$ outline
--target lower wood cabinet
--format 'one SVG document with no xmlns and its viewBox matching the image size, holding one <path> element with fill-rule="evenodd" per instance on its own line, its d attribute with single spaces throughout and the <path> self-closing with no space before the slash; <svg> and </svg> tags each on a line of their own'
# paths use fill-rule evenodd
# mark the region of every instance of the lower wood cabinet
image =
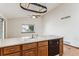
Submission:
<svg viewBox="0 0 79 59">
<path fill-rule="evenodd" d="M 48 46 L 41 46 L 43 47 L 38 47 L 38 56 L 48 56 Z"/>
<path fill-rule="evenodd" d="M 15 46 L 12 46 L 0 48 L 0 55 L 3 56 L 48 56 L 49 52 L 48 54 L 49 50 L 48 46 L 49 47 L 48 41 L 41 41 L 39 42 L 26 44 L 23 44 Z M 61 53 L 63 49 L 64 48 L 62 48 L 62 44 L 58 44 L 61 45 L 61 46 L 58 47 L 61 47 L 60 49 L 58 48 L 60 52 L 58 53 L 61 55 L 64 53 Z M 59 42 L 57 43 L 59 43 L 63 42 L 61 41 Z M 52 54 L 53 54 L 53 53 L 52 52 Z"/>
<path fill-rule="evenodd" d="M 29 44 L 23 44 L 22 46 L 22 50 L 29 50 L 35 48 L 36 50 L 37 46 L 37 43 L 31 43 Z"/>
<path fill-rule="evenodd" d="M 35 49 L 30 49 L 32 50 L 23 51 L 23 56 L 37 56 L 37 50 Z"/>
<path fill-rule="evenodd" d="M 20 51 L 21 51 L 20 48 L 20 46 L 9 46 L 11 47 L 6 47 L 2 49 L 3 53 L 3 55 L 14 53 Z"/>
</svg>

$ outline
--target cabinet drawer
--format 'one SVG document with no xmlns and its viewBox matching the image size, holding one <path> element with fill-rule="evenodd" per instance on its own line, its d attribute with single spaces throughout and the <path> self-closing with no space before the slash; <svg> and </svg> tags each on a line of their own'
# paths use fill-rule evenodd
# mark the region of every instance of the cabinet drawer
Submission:
<svg viewBox="0 0 79 59">
<path fill-rule="evenodd" d="M 48 45 L 48 41 L 40 41 L 42 42 L 38 42 L 38 47 L 43 46 L 44 46 Z"/>
<path fill-rule="evenodd" d="M 7 56 L 21 56 L 21 53 L 19 52 L 11 54 L 8 55 L 4 55 Z"/>
<path fill-rule="evenodd" d="M 20 46 L 9 46 L 11 47 L 7 47 L 3 48 L 3 54 L 7 54 L 12 53 L 19 51 L 20 51 Z"/>
<path fill-rule="evenodd" d="M 37 43 L 29 43 L 31 44 L 26 44 L 22 45 L 23 49 L 23 50 L 27 50 L 32 48 L 36 48 L 37 47 Z"/>
<path fill-rule="evenodd" d="M 29 50 L 23 51 L 23 56 L 36 56 L 37 54 L 37 49 L 31 49 Z"/>
</svg>

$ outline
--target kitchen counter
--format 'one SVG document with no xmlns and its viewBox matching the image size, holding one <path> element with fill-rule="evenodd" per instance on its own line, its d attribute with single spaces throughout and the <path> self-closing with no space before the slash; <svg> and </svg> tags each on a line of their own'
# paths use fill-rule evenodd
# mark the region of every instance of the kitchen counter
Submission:
<svg viewBox="0 0 79 59">
<path fill-rule="evenodd" d="M 22 38 L 7 38 L 9 39 L 0 40 L 0 48 L 9 46 L 21 44 L 30 43 L 42 41 L 46 40 L 57 39 L 63 38 L 63 37 L 51 35 L 46 35 L 48 36 L 39 36 L 36 38 L 26 38 L 20 37 Z"/>
<path fill-rule="evenodd" d="M 77 48 L 79 48 L 79 43 L 75 42 L 64 42 L 65 45 L 67 45 Z"/>
</svg>

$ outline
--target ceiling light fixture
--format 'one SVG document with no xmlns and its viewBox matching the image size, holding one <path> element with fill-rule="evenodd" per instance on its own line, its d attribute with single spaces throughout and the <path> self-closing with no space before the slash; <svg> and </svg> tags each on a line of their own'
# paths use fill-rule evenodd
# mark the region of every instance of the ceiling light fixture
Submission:
<svg viewBox="0 0 79 59">
<path fill-rule="evenodd" d="M 37 3 L 20 3 L 20 7 L 25 10 L 28 11 L 38 13 L 43 13 L 47 12 L 47 7 Z M 36 10 L 36 8 L 37 8 L 37 9 Z"/>
<path fill-rule="evenodd" d="M 37 17 L 33 15 L 32 18 L 35 19 Z"/>
<path fill-rule="evenodd" d="M 32 15 L 33 20 L 34 19 L 40 17 L 42 15 Z"/>
</svg>

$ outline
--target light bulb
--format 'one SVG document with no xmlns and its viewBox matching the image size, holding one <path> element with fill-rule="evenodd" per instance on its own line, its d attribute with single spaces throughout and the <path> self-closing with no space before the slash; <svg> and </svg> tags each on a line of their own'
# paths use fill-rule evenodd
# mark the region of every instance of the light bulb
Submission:
<svg viewBox="0 0 79 59">
<path fill-rule="evenodd" d="M 32 18 L 36 19 L 35 18 L 37 17 L 33 15 Z"/>
</svg>

